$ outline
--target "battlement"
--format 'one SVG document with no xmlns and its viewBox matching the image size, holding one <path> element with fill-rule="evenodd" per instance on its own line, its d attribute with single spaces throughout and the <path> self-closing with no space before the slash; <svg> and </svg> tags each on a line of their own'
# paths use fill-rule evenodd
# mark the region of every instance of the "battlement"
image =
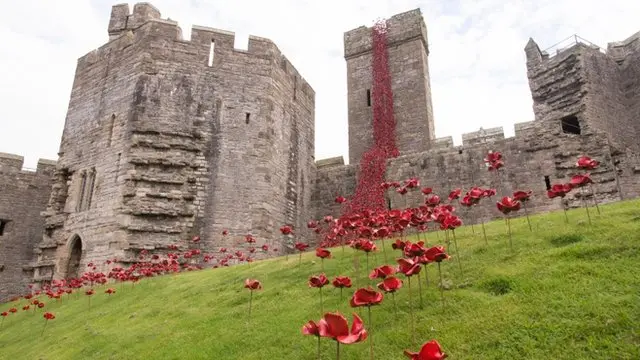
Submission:
<svg viewBox="0 0 640 360">
<path fill-rule="evenodd" d="M 616 62 L 620 63 L 624 61 L 626 57 L 634 53 L 640 52 L 640 31 L 634 34 L 628 38 L 622 41 L 618 42 L 611 42 L 607 44 L 607 49 L 606 53 L 616 60 Z"/>
<path fill-rule="evenodd" d="M 403 13 L 397 14 L 387 20 L 388 31 L 387 35 L 388 47 L 418 39 L 422 41 L 427 54 L 429 53 L 427 31 L 422 14 L 421 10 L 418 8 Z M 372 27 L 362 26 L 344 33 L 344 55 L 346 59 L 372 51 L 372 36 L 371 38 Z"/>
<path fill-rule="evenodd" d="M 19 155 L 4 153 L 0 153 L 0 172 L 5 174 L 10 173 L 19 173 L 17 172 L 34 173 L 39 174 L 45 172 L 51 172 L 56 167 L 57 163 L 56 161 L 44 159 L 39 159 L 37 165 L 37 169 L 24 168 L 24 157 Z"/>
<path fill-rule="evenodd" d="M 315 161 L 315 164 L 317 168 L 324 167 L 337 166 L 341 166 L 345 164 L 343 156 L 337 156 L 339 157 L 334 157 L 330 158 L 322 159 Z"/>
<path fill-rule="evenodd" d="M 315 91 L 293 66 L 272 40 L 249 34 L 247 50 L 235 48 L 235 32 L 204 26 L 192 25 L 190 39 L 185 40 L 182 35 L 182 31 L 177 21 L 162 18 L 159 10 L 149 3 L 143 2 L 134 4 L 132 13 L 128 4 L 113 5 L 108 28 L 109 40 L 106 44 L 78 59 L 78 68 L 89 66 L 110 56 L 114 50 L 123 50 L 134 44 L 141 44 L 148 47 L 156 47 L 148 43 L 162 42 L 162 48 L 172 48 L 181 53 L 204 59 L 203 67 L 207 66 L 210 49 L 214 49 L 214 58 L 220 56 L 227 56 L 227 62 L 232 61 L 234 56 L 251 56 L 265 60 L 270 60 L 274 67 L 278 67 L 290 75 L 290 81 L 295 84 L 296 92 L 312 103 L 315 101 Z M 219 63 L 214 62 L 214 66 Z"/>
<path fill-rule="evenodd" d="M 504 131 L 502 127 L 496 127 L 487 129 L 480 128 L 478 131 L 467 133 L 462 134 L 463 146 L 472 146 L 478 144 L 484 143 L 491 142 L 504 139 Z"/>
</svg>

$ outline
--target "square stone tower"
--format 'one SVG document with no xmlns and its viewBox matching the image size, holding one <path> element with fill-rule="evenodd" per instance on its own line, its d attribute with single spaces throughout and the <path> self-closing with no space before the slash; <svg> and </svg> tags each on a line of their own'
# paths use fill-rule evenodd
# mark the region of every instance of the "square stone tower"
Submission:
<svg viewBox="0 0 640 360">
<path fill-rule="evenodd" d="M 127 3 L 113 6 L 108 30 L 109 42 L 82 57 L 78 61 L 65 124 L 51 197 L 45 214 L 46 230 L 39 247 L 35 280 L 72 277 L 83 273 L 90 262 L 104 270 L 106 260 L 116 258 L 119 266 L 135 262 L 142 250 L 161 254 L 170 250 L 171 245 L 190 246 L 192 236 L 199 235 L 202 252 L 233 246 L 250 233 L 257 238 L 257 245 L 282 237 L 278 229 L 286 222 L 302 229 L 308 218 L 314 163 L 314 91 L 271 40 L 250 35 L 247 50 L 234 49 L 234 32 L 193 25 L 190 40 L 183 39 L 177 22 L 161 18 L 159 10 L 147 3 L 137 3 L 131 12 Z M 222 230 L 228 230 L 229 236 L 221 236 Z"/>
<path fill-rule="evenodd" d="M 426 26 L 420 9 L 416 9 L 392 16 L 387 22 L 387 40 L 396 124 L 396 143 L 401 155 L 426 150 L 435 137 L 428 58 L 429 53 Z M 349 158 L 350 164 L 357 164 L 365 151 L 372 146 L 373 140 L 372 118 L 373 114 L 372 100 L 372 28 L 363 26 L 344 33 L 344 53 L 347 64 L 348 102 Z"/>
</svg>

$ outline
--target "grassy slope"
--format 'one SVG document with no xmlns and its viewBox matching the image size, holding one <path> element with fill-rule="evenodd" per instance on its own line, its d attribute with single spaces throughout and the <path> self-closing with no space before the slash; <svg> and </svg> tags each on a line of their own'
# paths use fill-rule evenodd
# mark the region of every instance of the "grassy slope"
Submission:
<svg viewBox="0 0 640 360">
<path fill-rule="evenodd" d="M 487 225 L 490 246 L 486 248 L 481 235 L 472 236 L 469 226 L 457 231 L 462 256 L 463 276 L 453 261 L 443 266 L 445 280 L 452 288 L 444 293 L 448 303 L 443 310 L 433 281 L 437 274 L 435 267 L 430 269 L 431 287 L 424 289 L 424 309 L 416 309 L 416 331 L 419 344 L 435 337 L 454 359 L 640 359 L 640 200 L 602 207 L 602 216 L 594 216 L 594 226 L 587 225 L 584 209 L 570 211 L 570 225 L 565 225 L 562 212 L 532 217 L 536 232 L 530 234 L 524 218 L 512 221 L 516 256 L 510 255 L 504 222 L 498 221 Z M 315 338 L 300 335 L 300 328 L 308 319 L 319 319 L 318 290 L 307 288 L 308 275 L 320 272 L 320 265 L 312 253 L 303 255 L 301 268 L 296 256 L 229 268 L 187 273 L 148 280 L 134 286 L 127 284 L 109 299 L 99 287 L 89 310 L 86 296 L 74 296 L 60 304 L 45 300 L 57 318 L 48 324 L 44 336 L 39 336 L 44 322 L 41 313 L 19 313 L 8 318 L 0 332 L 0 359 L 315 359 Z M 411 346 L 407 282 L 397 297 L 399 314 L 395 317 L 391 297 L 385 298 L 384 304 L 373 308 L 373 336 L 377 359 L 403 359 L 402 350 Z M 353 275 L 354 255 L 348 248 L 344 257 L 339 248 L 334 250 L 335 258 L 325 262 L 328 276 Z M 251 325 L 247 326 L 248 292 L 243 288 L 243 279 L 255 276 L 263 282 L 265 289 L 254 296 L 254 310 Z M 347 300 L 352 292 L 345 292 L 345 299 L 341 303 L 337 289 L 325 288 L 325 310 L 338 310 L 351 316 Z M 368 357 L 368 344 L 362 343 L 343 347 L 341 359 L 362 359 Z M 334 359 L 334 342 L 322 340 L 323 359 Z M 414 299 L 418 308 L 416 282 L 412 280 Z M 384 264 L 381 251 L 377 256 L 377 264 Z M 396 254 L 388 247 L 389 260 Z M 496 294 L 509 287 L 507 294 Z M 430 243 L 439 239 L 432 234 Z M 364 268 L 364 258 L 361 254 L 360 263 Z"/>
</svg>

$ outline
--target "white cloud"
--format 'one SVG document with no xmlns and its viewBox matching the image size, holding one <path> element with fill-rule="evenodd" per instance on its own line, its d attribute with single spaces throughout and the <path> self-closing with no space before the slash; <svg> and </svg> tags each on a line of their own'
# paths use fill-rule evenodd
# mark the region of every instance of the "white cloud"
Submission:
<svg viewBox="0 0 640 360">
<path fill-rule="evenodd" d="M 523 49 L 530 35 L 544 48 L 574 33 L 604 47 L 607 42 L 622 40 L 639 30 L 637 15 L 640 11 L 640 3 L 626 0 L 597 1 L 593 0 L 436 0 L 352 0 L 348 1 L 274 0 L 194 0 L 188 1 L 159 0 L 151 2 L 161 10 L 163 16 L 179 21 L 186 38 L 193 23 L 237 32 L 239 47 L 246 47 L 246 38 L 251 34 L 272 39 L 316 90 L 316 159 L 347 154 L 346 66 L 343 57 L 343 32 L 362 25 L 371 25 L 375 19 L 421 6 L 428 27 L 430 48 L 430 67 L 437 137 L 452 135 L 458 144 L 461 134 L 483 127 L 504 126 L 507 135 L 512 134 L 513 123 L 533 119 Z M 38 158 L 56 158 L 77 58 L 104 43 L 111 5 L 116 3 L 105 0 L 52 2 L 44 0 L 26 0 L 4 7 L 0 17 L 0 38 L 4 39 L 0 57 L 1 100 L 0 151 L 25 155 L 27 166 L 34 167 Z"/>
</svg>

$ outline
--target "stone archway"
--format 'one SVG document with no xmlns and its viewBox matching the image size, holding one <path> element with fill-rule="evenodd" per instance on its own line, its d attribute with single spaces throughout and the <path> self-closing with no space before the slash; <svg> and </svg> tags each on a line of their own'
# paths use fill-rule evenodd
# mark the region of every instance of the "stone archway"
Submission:
<svg viewBox="0 0 640 360">
<path fill-rule="evenodd" d="M 72 238 L 69 244 L 69 248 L 70 254 L 66 274 L 66 278 L 76 278 L 79 274 L 78 270 L 79 270 L 80 263 L 82 256 L 82 241 L 79 235 L 75 234 Z"/>
</svg>

